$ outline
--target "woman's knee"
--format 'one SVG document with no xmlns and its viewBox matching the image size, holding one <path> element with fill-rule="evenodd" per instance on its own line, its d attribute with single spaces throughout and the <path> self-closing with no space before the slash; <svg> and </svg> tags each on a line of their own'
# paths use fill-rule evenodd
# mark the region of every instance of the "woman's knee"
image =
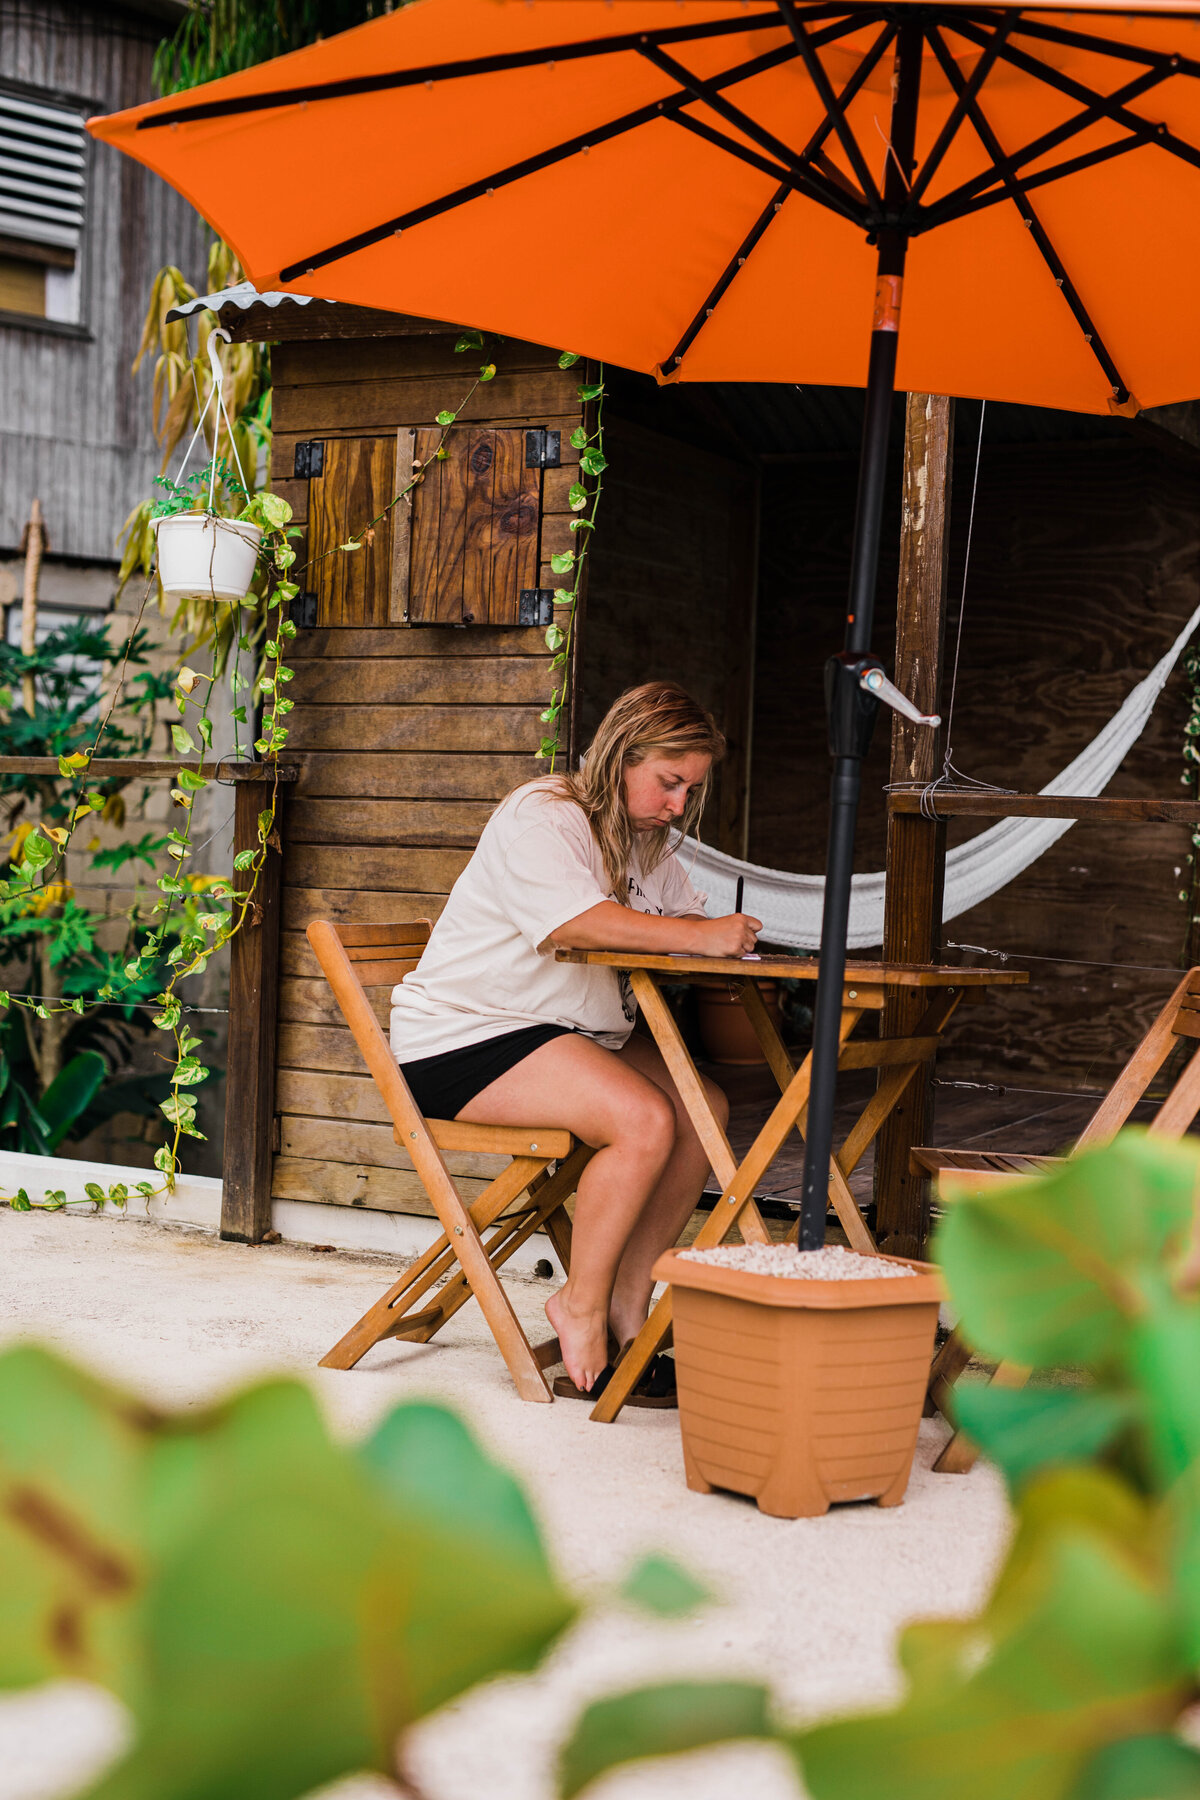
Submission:
<svg viewBox="0 0 1200 1800">
<path fill-rule="evenodd" d="M 668 1095 L 650 1080 L 641 1078 L 624 1098 L 617 1123 L 620 1138 L 647 1151 L 656 1151 L 665 1157 L 674 1144 L 677 1126 L 675 1109 Z"/>
</svg>

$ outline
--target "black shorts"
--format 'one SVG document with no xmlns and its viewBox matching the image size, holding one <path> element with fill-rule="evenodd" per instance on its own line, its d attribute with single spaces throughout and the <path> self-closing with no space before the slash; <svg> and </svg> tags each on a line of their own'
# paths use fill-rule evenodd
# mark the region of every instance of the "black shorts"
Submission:
<svg viewBox="0 0 1200 1800">
<path fill-rule="evenodd" d="M 421 1114 L 429 1118 L 452 1120 L 480 1092 L 547 1042 L 561 1035 L 570 1035 L 569 1028 L 552 1024 L 536 1024 L 494 1037 L 483 1042 L 399 1065 Z"/>
</svg>

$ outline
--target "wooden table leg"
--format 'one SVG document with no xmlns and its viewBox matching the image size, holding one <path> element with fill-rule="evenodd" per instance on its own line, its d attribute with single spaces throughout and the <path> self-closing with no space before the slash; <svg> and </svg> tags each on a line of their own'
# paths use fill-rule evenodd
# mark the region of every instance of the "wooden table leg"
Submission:
<svg viewBox="0 0 1200 1800">
<path fill-rule="evenodd" d="M 652 972 L 636 969 L 630 972 L 631 987 L 718 1179 L 727 1191 L 736 1179 L 737 1163 L 727 1137 L 712 1111 L 702 1081 Z M 670 1289 L 651 1308 L 648 1318 L 589 1416 L 593 1422 L 613 1422 L 654 1355 L 661 1349 L 672 1322 Z M 703 1226 L 695 1242 L 702 1246 L 720 1241 L 736 1226 L 746 1242 L 770 1243 L 769 1233 L 753 1199 L 751 1190 L 739 1203 L 727 1205 L 725 1193 Z"/>
<path fill-rule="evenodd" d="M 740 998 L 781 1092 L 786 1092 L 798 1072 L 811 1077 L 811 1052 L 797 1070 L 755 983 L 747 981 L 742 989 Z M 874 1240 L 851 1193 L 843 1171 L 836 1160 L 831 1164 L 829 1199 L 852 1247 L 863 1254 L 876 1254 Z M 844 1006 L 838 1041 L 844 1045 L 862 1015 L 862 1010 Z M 802 1140 L 807 1097 L 805 1092 L 805 1103 L 796 1114 L 795 1129 Z M 794 1230 L 788 1233 L 788 1242 L 796 1235 Z"/>
<path fill-rule="evenodd" d="M 726 1134 L 713 1113 L 701 1078 L 653 974 L 644 970 L 633 970 L 630 975 L 632 990 L 645 1017 L 702 1145 L 709 1157 L 710 1164 L 723 1189 L 727 1189 L 736 1171 L 737 1163 Z M 770 1243 L 770 1235 L 753 1201 L 738 1217 L 743 1239 L 748 1242 Z"/>
</svg>

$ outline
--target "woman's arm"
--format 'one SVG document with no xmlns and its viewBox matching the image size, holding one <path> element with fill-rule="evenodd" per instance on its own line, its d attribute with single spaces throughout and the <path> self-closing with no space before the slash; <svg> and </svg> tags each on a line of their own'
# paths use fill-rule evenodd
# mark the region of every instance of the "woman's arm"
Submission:
<svg viewBox="0 0 1200 1800">
<path fill-rule="evenodd" d="M 753 952 L 762 921 L 741 913 L 713 919 L 696 916 L 674 917 L 643 913 L 610 901 L 603 901 L 565 923 L 552 933 L 550 940 L 557 948 L 631 950 L 661 953 L 680 952 L 713 956 L 738 956 Z"/>
</svg>

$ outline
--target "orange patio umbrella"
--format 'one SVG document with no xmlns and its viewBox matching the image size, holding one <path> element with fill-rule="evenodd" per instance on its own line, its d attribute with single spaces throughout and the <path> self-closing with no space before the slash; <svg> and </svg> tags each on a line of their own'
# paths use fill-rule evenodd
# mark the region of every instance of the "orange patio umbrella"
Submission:
<svg viewBox="0 0 1200 1800">
<path fill-rule="evenodd" d="M 801 1235 L 805 1247 L 823 1241 L 846 929 L 860 774 L 884 677 L 870 648 L 891 399 L 895 386 L 1084 411 L 1124 413 L 1200 394 L 1200 3 L 1009 6 L 903 0 L 414 0 L 400 11 L 257 68 L 97 121 L 88 128 L 164 176 L 230 241 L 255 285 L 437 317 L 571 349 L 670 381 L 781 381 L 868 387 L 845 650 L 827 668 L 834 773 Z"/>
</svg>

